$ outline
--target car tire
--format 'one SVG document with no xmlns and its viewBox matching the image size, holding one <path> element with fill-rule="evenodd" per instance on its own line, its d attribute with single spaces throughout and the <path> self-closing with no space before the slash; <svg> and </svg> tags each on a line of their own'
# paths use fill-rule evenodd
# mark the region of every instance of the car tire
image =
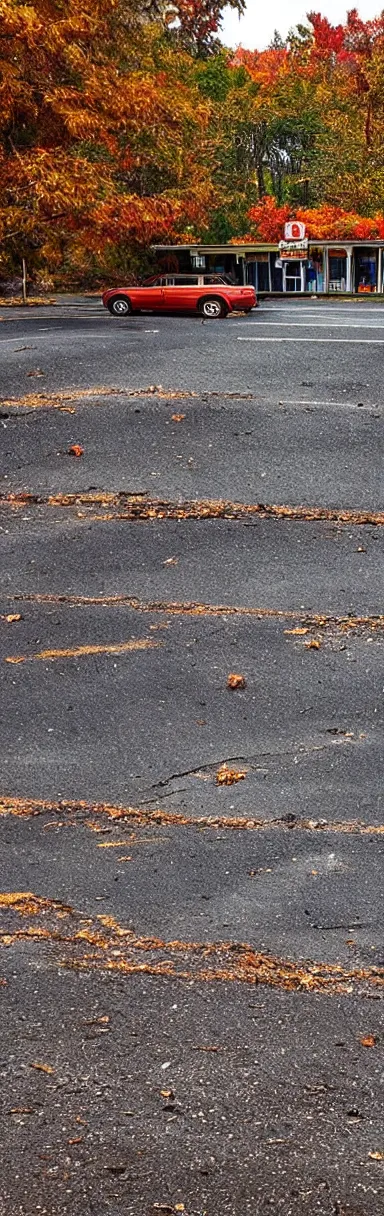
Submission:
<svg viewBox="0 0 384 1216">
<path fill-rule="evenodd" d="M 107 306 L 110 313 L 116 317 L 126 317 L 132 313 L 132 308 L 131 303 L 128 297 L 122 295 L 118 295 L 109 301 Z"/>
<path fill-rule="evenodd" d="M 200 300 L 198 306 L 199 313 L 206 319 L 217 319 L 226 317 L 228 311 L 228 307 L 225 301 L 218 297 L 209 296 Z"/>
</svg>

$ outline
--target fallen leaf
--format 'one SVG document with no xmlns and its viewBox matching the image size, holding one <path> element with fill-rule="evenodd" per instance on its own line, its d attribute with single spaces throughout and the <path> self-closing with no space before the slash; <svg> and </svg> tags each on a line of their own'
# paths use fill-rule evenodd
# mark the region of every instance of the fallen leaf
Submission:
<svg viewBox="0 0 384 1216">
<path fill-rule="evenodd" d="M 162 1089 L 160 1092 L 161 1096 L 165 1099 L 173 1099 L 175 1095 L 172 1089 Z"/>
<path fill-rule="evenodd" d="M 225 763 L 217 770 L 215 780 L 217 785 L 231 785 L 245 779 L 247 772 L 243 770 L 237 770 L 229 768 Z"/>
<path fill-rule="evenodd" d="M 371 1151 L 368 1153 L 368 1157 L 375 1160 L 383 1160 L 384 1158 L 384 1153 L 377 1151 Z"/>
<path fill-rule="evenodd" d="M 22 614 L 20 613 L 16 613 L 14 614 L 7 614 L 5 618 L 8 623 L 11 623 L 16 622 L 22 620 Z"/>
<path fill-rule="evenodd" d="M 48 1074 L 53 1074 L 55 1070 L 52 1066 L 39 1062 L 31 1062 L 30 1067 Z"/>
<path fill-rule="evenodd" d="M 245 678 L 242 674 L 234 673 L 229 673 L 227 680 L 227 687 L 232 690 L 239 689 L 244 689 L 246 686 L 246 682 Z"/>
<path fill-rule="evenodd" d="M 366 550 L 363 546 L 359 546 L 356 551 L 359 552 L 366 552 Z"/>
<path fill-rule="evenodd" d="M 115 841 L 111 842 L 103 842 L 97 845 L 96 847 L 104 849 L 120 848 L 125 846 L 125 841 Z"/>
<path fill-rule="evenodd" d="M 319 640 L 315 639 L 311 639 L 310 641 L 305 643 L 305 647 L 308 649 L 316 649 L 316 650 L 320 649 L 321 644 Z"/>
<path fill-rule="evenodd" d="M 79 444 L 74 444 L 70 446 L 68 450 L 68 454 L 72 455 L 75 457 L 82 457 L 84 453 L 84 451 L 83 447 Z"/>
<path fill-rule="evenodd" d="M 16 1108 L 11 1108 L 8 1113 L 11 1115 L 18 1114 L 34 1114 L 35 1112 L 33 1108 L 30 1108 L 18 1107 Z"/>
<path fill-rule="evenodd" d="M 374 1035 L 366 1035 L 362 1037 L 361 1036 L 360 1041 L 361 1045 L 365 1047 L 372 1047 L 376 1046 L 377 1041 Z"/>
<path fill-rule="evenodd" d="M 67 1142 L 70 1145 L 78 1144 L 83 1142 L 83 1138 L 84 1137 L 80 1136 L 79 1137 L 69 1138 Z"/>
<path fill-rule="evenodd" d="M 192 1047 L 192 1051 L 200 1051 L 210 1053 L 215 1053 L 220 1052 L 224 1049 L 222 1047 L 214 1045 L 214 1046 L 197 1045 Z"/>
<path fill-rule="evenodd" d="M 173 413 L 171 417 L 173 421 L 178 423 L 184 420 L 186 416 L 185 414 L 181 413 Z"/>
<path fill-rule="evenodd" d="M 29 377 L 40 377 L 44 375 L 44 374 L 41 369 L 37 368 L 38 369 L 34 369 L 27 373 L 28 378 Z"/>
<path fill-rule="evenodd" d="M 295 627 L 297 628 L 283 630 L 286 635 L 292 635 L 301 636 L 307 634 L 309 631 L 308 627 Z"/>
<path fill-rule="evenodd" d="M 165 560 L 162 564 L 166 566 L 170 565 L 175 566 L 178 564 L 179 559 L 175 557 L 171 557 L 171 558 Z"/>
<path fill-rule="evenodd" d="M 110 1020 L 109 1015 L 102 1015 L 102 1016 L 91 1019 L 84 1020 L 84 1024 L 89 1026 L 108 1023 Z"/>
<path fill-rule="evenodd" d="M 177 1211 L 181 1212 L 185 1211 L 185 1205 L 181 1203 L 180 1204 L 176 1204 L 174 1210 Z"/>
</svg>

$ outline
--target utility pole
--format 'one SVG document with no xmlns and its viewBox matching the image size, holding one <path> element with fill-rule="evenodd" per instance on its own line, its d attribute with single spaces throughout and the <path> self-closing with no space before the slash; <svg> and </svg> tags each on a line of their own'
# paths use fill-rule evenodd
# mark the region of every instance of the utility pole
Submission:
<svg viewBox="0 0 384 1216">
<path fill-rule="evenodd" d="M 27 299 L 27 272 L 26 261 L 24 257 L 22 259 L 22 294 L 23 302 L 26 303 Z"/>
</svg>

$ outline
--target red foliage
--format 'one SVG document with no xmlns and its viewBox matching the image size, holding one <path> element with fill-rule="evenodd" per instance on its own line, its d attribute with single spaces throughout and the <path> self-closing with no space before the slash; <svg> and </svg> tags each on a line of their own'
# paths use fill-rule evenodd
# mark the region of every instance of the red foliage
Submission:
<svg viewBox="0 0 384 1216">
<path fill-rule="evenodd" d="M 336 26 L 332 26 L 328 20 L 319 13 L 312 12 L 308 14 L 308 19 L 312 25 L 314 37 L 314 44 L 317 50 L 328 53 L 331 52 L 338 54 L 344 49 L 345 35 L 345 27 L 341 25 Z"/>
<path fill-rule="evenodd" d="M 290 207 L 286 204 L 280 206 L 274 197 L 270 196 L 265 196 L 256 205 L 249 210 L 248 217 L 255 229 L 255 235 L 264 242 L 274 242 L 280 240 L 283 236 L 284 225 L 291 217 L 291 212 Z M 247 238 L 251 241 L 256 237 L 251 235 Z"/>
<path fill-rule="evenodd" d="M 287 204 L 279 206 L 275 198 L 266 195 L 257 205 L 249 210 L 248 217 L 252 225 L 253 231 L 241 240 L 252 243 L 256 239 L 269 242 L 278 242 L 284 236 L 284 224 L 290 219 L 297 219 L 305 224 L 308 237 L 317 240 L 335 239 L 350 240 L 371 240 L 384 238 L 384 216 L 379 214 L 373 217 L 362 217 L 356 213 L 326 204 L 319 208 L 309 209 L 298 208 L 294 214 Z"/>
</svg>

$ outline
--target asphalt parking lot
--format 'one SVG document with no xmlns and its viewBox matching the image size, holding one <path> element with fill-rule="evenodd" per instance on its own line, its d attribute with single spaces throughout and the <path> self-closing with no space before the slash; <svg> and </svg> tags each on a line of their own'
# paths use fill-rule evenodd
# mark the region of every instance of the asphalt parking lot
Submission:
<svg viewBox="0 0 384 1216">
<path fill-rule="evenodd" d="M 1 741 L 0 835 L 2 848 L 0 990 L 3 1012 L 0 1216 L 146 1216 L 182 1212 L 188 1216 L 377 1216 L 383 1207 L 382 1008 L 383 978 L 383 558 L 384 512 L 382 371 L 384 343 L 384 306 L 370 301 L 270 300 L 253 313 L 216 322 L 163 315 L 114 320 L 95 299 L 68 298 L 44 309 L 0 309 Z"/>
</svg>

